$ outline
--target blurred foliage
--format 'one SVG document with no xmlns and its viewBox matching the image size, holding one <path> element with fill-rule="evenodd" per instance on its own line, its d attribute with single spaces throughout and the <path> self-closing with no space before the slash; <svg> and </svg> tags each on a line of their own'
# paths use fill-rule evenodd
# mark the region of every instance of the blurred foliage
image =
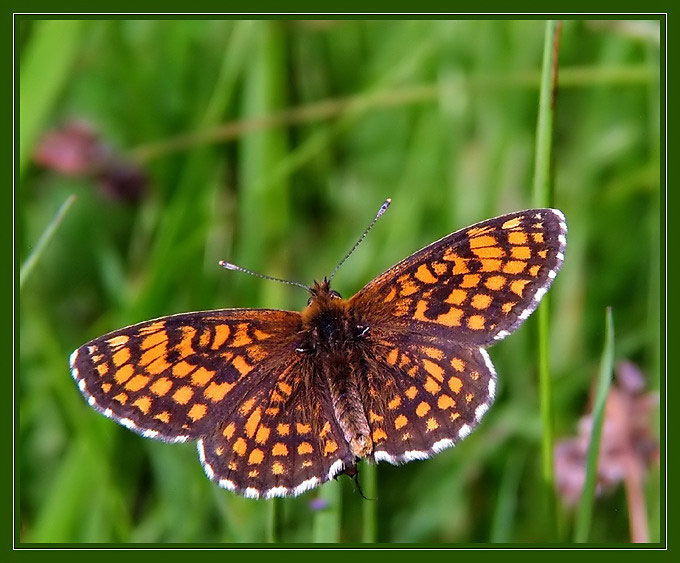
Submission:
<svg viewBox="0 0 680 563">
<path fill-rule="evenodd" d="M 67 370 L 69 352 L 89 339 L 128 324 L 176 312 L 234 306 L 302 308 L 308 296 L 298 289 L 223 270 L 216 263 L 223 258 L 260 272 L 308 283 L 330 273 L 387 196 L 394 204 L 335 278 L 335 288 L 348 297 L 391 264 L 441 236 L 484 218 L 530 206 L 539 78 L 545 25 L 542 21 L 152 21 L 84 21 L 74 25 L 26 19 L 18 23 L 22 86 L 49 74 L 52 88 L 30 92 L 21 125 L 33 136 L 23 141 L 22 181 L 17 194 L 17 253 L 23 263 L 69 194 L 78 196 L 25 280 L 20 297 L 17 462 L 20 541 L 28 542 L 263 542 L 270 524 L 272 501 L 243 500 L 206 479 L 192 444 L 171 445 L 143 439 L 94 412 L 83 401 Z M 660 54 L 658 21 L 565 21 L 562 31 L 555 136 L 555 205 L 565 212 L 570 228 L 565 265 L 551 291 L 551 344 L 556 436 L 571 434 L 588 404 L 603 343 L 605 306 L 612 306 L 616 325 L 616 356 L 639 364 L 652 390 L 662 386 L 660 345 Z M 428 460 L 397 467 L 378 465 L 376 499 L 364 501 L 346 477 L 297 498 L 276 501 L 278 541 L 307 543 L 317 538 L 362 541 L 362 503 L 375 503 L 378 542 L 541 542 L 547 540 L 540 487 L 540 425 L 536 372 L 534 320 L 490 351 L 499 373 L 499 398 L 478 429 L 463 443 Z M 29 159 L 39 136 L 73 118 L 89 121 L 113 149 L 143 168 L 150 182 L 135 201 L 118 199 L 87 176 L 65 177 L 37 166 Z M 629 542 L 625 496 L 622 488 L 596 501 L 590 538 L 596 542 Z M 653 541 L 659 541 L 661 500 L 658 470 L 650 472 L 645 489 Z M 563 541 L 570 539 L 574 513 L 560 507 Z"/>
</svg>

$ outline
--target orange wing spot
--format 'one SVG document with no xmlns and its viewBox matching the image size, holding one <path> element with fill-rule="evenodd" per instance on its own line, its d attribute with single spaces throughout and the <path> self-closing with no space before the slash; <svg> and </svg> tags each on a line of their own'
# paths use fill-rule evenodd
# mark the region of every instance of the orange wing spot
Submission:
<svg viewBox="0 0 680 563">
<path fill-rule="evenodd" d="M 155 333 L 164 329 L 165 327 L 165 321 L 159 320 L 139 329 L 139 335 L 146 335 L 150 334 Z"/>
<path fill-rule="evenodd" d="M 284 423 L 286 424 L 282 423 L 277 425 L 277 433 L 281 436 L 285 436 L 289 435 L 290 431 L 290 424 Z"/>
<path fill-rule="evenodd" d="M 274 462 L 272 465 L 272 473 L 275 475 L 279 475 L 284 474 L 284 469 L 283 465 L 279 462 Z"/>
<path fill-rule="evenodd" d="M 416 279 L 424 283 L 431 284 L 436 283 L 439 279 L 433 275 L 428 268 L 427 264 L 421 264 L 417 270 L 414 275 Z"/>
<path fill-rule="evenodd" d="M 146 351 L 140 356 L 139 364 L 143 366 L 147 366 L 159 358 L 163 356 L 166 352 L 165 345 L 162 350 L 157 346 Z"/>
<path fill-rule="evenodd" d="M 386 358 L 386 360 L 388 364 L 394 366 L 396 363 L 398 359 L 398 349 L 396 348 L 392 348 L 388 354 Z"/>
<path fill-rule="evenodd" d="M 127 390 L 135 392 L 140 390 L 146 386 L 150 379 L 150 377 L 138 374 L 128 381 L 125 387 Z"/>
<path fill-rule="evenodd" d="M 146 372 L 153 375 L 157 375 L 164 372 L 172 365 L 168 363 L 162 355 L 146 366 Z"/>
<path fill-rule="evenodd" d="M 424 358 L 422 361 L 422 364 L 425 370 L 434 378 L 439 381 L 443 381 L 444 371 L 442 367 L 434 362 Z"/>
<path fill-rule="evenodd" d="M 233 436 L 235 432 L 236 426 L 235 428 L 235 423 L 231 422 L 225 426 L 222 432 L 223 436 L 228 440 L 230 440 Z"/>
<path fill-rule="evenodd" d="M 518 217 L 511 219 L 503 223 L 501 227 L 503 229 L 512 229 L 518 227 L 521 223 L 521 221 L 522 217 Z"/>
<path fill-rule="evenodd" d="M 444 263 L 440 262 L 434 262 L 430 264 L 436 275 L 439 276 L 445 275 L 448 270 L 448 266 Z"/>
<path fill-rule="evenodd" d="M 489 289 L 495 291 L 499 290 L 504 286 L 506 282 L 506 278 L 500 275 L 491 276 L 487 278 L 484 285 Z"/>
<path fill-rule="evenodd" d="M 387 439 L 387 435 L 383 429 L 377 428 L 372 433 L 372 437 L 373 441 L 377 443 L 378 442 L 383 441 Z"/>
<path fill-rule="evenodd" d="M 220 446 L 219 446 L 214 449 L 216 455 L 221 456 L 224 454 L 224 447 Z"/>
<path fill-rule="evenodd" d="M 467 325 L 470 329 L 475 330 L 480 330 L 484 329 L 485 325 L 485 318 L 480 315 L 471 315 L 467 320 Z"/>
<path fill-rule="evenodd" d="M 369 421 L 370 423 L 381 422 L 384 420 L 384 416 L 380 415 L 376 413 L 372 410 L 369 410 Z"/>
<path fill-rule="evenodd" d="M 306 460 L 302 462 L 301 467 L 303 468 L 307 468 L 312 466 L 313 464 L 314 463 L 310 460 Z"/>
<path fill-rule="evenodd" d="M 508 233 L 508 240 L 510 244 L 517 245 L 524 245 L 527 241 L 527 236 L 525 232 L 519 231 L 515 231 Z"/>
<path fill-rule="evenodd" d="M 394 304 L 394 308 L 393 312 L 395 316 L 403 316 L 409 313 L 410 300 L 399 300 Z"/>
<path fill-rule="evenodd" d="M 100 376 L 103 376 L 107 374 L 109 370 L 109 368 L 108 364 L 103 363 L 96 366 L 96 369 Z"/>
<path fill-rule="evenodd" d="M 255 438 L 256 443 L 261 444 L 266 443 L 269 437 L 271 430 L 269 427 L 264 426 L 260 426 L 257 431 Z"/>
<path fill-rule="evenodd" d="M 289 452 L 287 446 L 280 442 L 278 442 L 273 446 L 272 451 L 272 455 L 275 456 L 287 456 Z"/>
<path fill-rule="evenodd" d="M 217 350 L 228 340 L 231 333 L 231 329 L 228 325 L 224 324 L 214 325 L 214 329 L 215 335 L 211 347 L 212 350 Z"/>
<path fill-rule="evenodd" d="M 167 343 L 168 336 L 166 330 L 161 330 L 157 332 L 146 337 L 142 342 L 140 346 L 140 350 L 148 350 L 157 346 L 163 344 Z"/>
<path fill-rule="evenodd" d="M 232 361 L 232 366 L 239 372 L 241 376 L 247 375 L 253 368 L 253 366 L 249 365 L 241 355 L 235 357 Z"/>
<path fill-rule="evenodd" d="M 440 427 L 439 426 L 439 425 L 434 417 L 432 417 L 428 419 L 426 423 L 426 427 L 427 431 L 431 431 L 435 430 Z"/>
<path fill-rule="evenodd" d="M 453 307 L 446 313 L 442 314 L 438 316 L 436 322 L 443 325 L 453 327 L 460 326 L 463 313 L 463 310 L 455 307 Z"/>
<path fill-rule="evenodd" d="M 465 399 L 467 403 L 471 402 L 474 397 L 474 394 L 472 393 L 468 393 L 465 395 Z"/>
<path fill-rule="evenodd" d="M 493 229 L 493 227 L 487 225 L 487 226 L 469 228 L 466 233 L 470 237 L 474 237 L 491 232 Z"/>
<path fill-rule="evenodd" d="M 401 404 L 401 400 L 400 396 L 396 395 L 389 401 L 389 402 L 387 406 L 389 410 L 393 410 L 397 409 L 400 405 Z"/>
<path fill-rule="evenodd" d="M 118 393 L 113 399 L 124 405 L 126 404 L 128 399 L 128 395 L 125 393 Z"/>
<path fill-rule="evenodd" d="M 167 425 L 170 421 L 171 417 L 169 412 L 165 411 L 162 412 L 154 416 L 154 420 L 155 419 L 159 420 Z"/>
<path fill-rule="evenodd" d="M 457 256 L 454 260 L 453 274 L 456 275 L 461 274 L 465 274 L 469 273 L 469 269 L 467 265 L 467 261 L 464 259 Z"/>
<path fill-rule="evenodd" d="M 238 469 L 238 463 L 232 460 L 232 461 L 229 462 L 228 466 L 229 470 L 233 471 L 237 471 Z"/>
<path fill-rule="evenodd" d="M 457 288 L 452 290 L 448 297 L 445 300 L 445 302 L 451 304 L 458 305 L 462 304 L 465 300 L 468 294 L 465 290 Z"/>
<path fill-rule="evenodd" d="M 226 383 L 217 384 L 213 380 L 204 391 L 204 396 L 213 402 L 217 402 L 222 400 L 231 390 L 234 386 L 234 384 Z"/>
<path fill-rule="evenodd" d="M 386 303 L 391 301 L 395 298 L 397 293 L 395 285 L 391 285 L 389 293 L 385 297 L 383 301 Z"/>
<path fill-rule="evenodd" d="M 401 439 L 403 441 L 408 441 L 412 439 L 412 435 L 408 432 L 406 432 L 402 434 Z"/>
<path fill-rule="evenodd" d="M 199 348 L 203 348 L 207 347 L 211 340 L 211 333 L 209 329 L 205 328 L 201 333 L 199 339 Z"/>
<path fill-rule="evenodd" d="M 532 228 L 539 230 L 541 230 L 545 227 L 544 226 L 542 222 L 537 222 L 533 224 L 532 223 Z"/>
<path fill-rule="evenodd" d="M 411 386 L 406 390 L 404 394 L 411 400 L 413 400 L 416 396 L 418 392 L 417 388 L 415 386 Z"/>
<path fill-rule="evenodd" d="M 195 403 L 190 409 L 186 415 L 194 421 L 194 422 L 203 418 L 207 412 L 207 406 L 199 403 Z"/>
<path fill-rule="evenodd" d="M 138 398 L 131 404 L 137 407 L 142 413 L 146 415 L 149 411 L 152 403 L 151 397 L 145 395 Z"/>
<path fill-rule="evenodd" d="M 324 448 L 324 453 L 323 451 L 324 456 L 327 456 L 334 453 L 338 448 L 338 446 L 336 442 L 332 440 L 329 440 L 325 443 Z"/>
<path fill-rule="evenodd" d="M 413 366 L 407 370 L 408 375 L 412 376 L 412 377 L 416 375 L 418 372 L 418 366 L 415 365 Z"/>
<path fill-rule="evenodd" d="M 101 386 L 102 391 L 107 394 L 109 393 L 112 387 L 113 386 L 109 383 L 102 383 Z"/>
<path fill-rule="evenodd" d="M 482 277 L 478 274 L 468 274 L 463 277 L 462 282 L 460 286 L 462 288 L 473 288 L 478 286 Z M 484 261 L 483 264 L 485 264 L 491 261 Z"/>
<path fill-rule="evenodd" d="M 313 446 L 308 442 L 301 442 L 303 443 L 299 444 L 297 450 L 299 455 L 305 455 L 313 453 Z"/>
<path fill-rule="evenodd" d="M 254 478 L 258 477 L 259 473 L 259 470 L 255 469 L 254 469 L 250 471 L 249 470 L 248 477 L 250 478 Z"/>
<path fill-rule="evenodd" d="M 184 405 L 188 403 L 191 399 L 193 397 L 194 393 L 193 389 L 189 386 L 184 386 L 175 391 L 172 397 L 175 402 L 179 404 Z"/>
<path fill-rule="evenodd" d="M 216 372 L 208 370 L 200 365 L 192 375 L 191 381 L 194 386 L 198 386 L 202 387 L 206 385 L 214 376 Z"/>
<path fill-rule="evenodd" d="M 420 290 L 420 286 L 411 280 L 410 279 L 403 281 L 400 287 L 400 296 L 408 296 L 414 294 Z"/>
<path fill-rule="evenodd" d="M 276 416 L 279 414 L 280 410 L 280 408 L 278 407 L 270 407 L 265 410 L 265 414 L 269 416 Z"/>
<path fill-rule="evenodd" d="M 425 311 L 427 310 L 427 305 L 428 305 L 427 301 L 421 300 L 416 304 L 416 309 L 413 315 L 414 319 L 423 321 L 428 322 L 432 321 L 424 315 Z"/>
<path fill-rule="evenodd" d="M 507 302 L 502 305 L 502 311 L 507 314 L 508 313 L 512 310 L 512 308 L 518 303 L 514 302 Z"/>
<path fill-rule="evenodd" d="M 453 376 L 449 378 L 448 383 L 449 387 L 453 392 L 457 394 L 459 393 L 461 389 L 463 384 L 461 379 L 455 376 Z"/>
<path fill-rule="evenodd" d="M 298 435 L 305 435 L 311 432 L 311 425 L 309 424 L 296 423 L 296 431 Z"/>
<path fill-rule="evenodd" d="M 511 249 L 511 257 L 522 260 L 527 260 L 531 258 L 531 252 L 529 246 L 516 246 Z"/>
<path fill-rule="evenodd" d="M 438 348 L 430 347 L 424 347 L 422 350 L 424 354 L 432 358 L 440 360 L 444 358 L 444 354 L 442 350 Z"/>
<path fill-rule="evenodd" d="M 326 421 L 319 434 L 322 437 L 324 437 L 330 432 L 331 428 L 330 422 Z"/>
<path fill-rule="evenodd" d="M 443 394 L 438 397 L 437 405 L 439 409 L 444 410 L 455 407 L 456 403 L 455 400 L 448 395 Z"/>
<path fill-rule="evenodd" d="M 536 277 L 538 274 L 541 268 L 541 266 L 537 264 L 529 268 L 529 273 L 532 277 Z"/>
<path fill-rule="evenodd" d="M 251 414 L 246 422 L 245 426 L 245 430 L 248 437 L 251 438 L 253 437 L 259 424 L 261 420 L 261 407 L 257 407 Z"/>
<path fill-rule="evenodd" d="M 472 371 L 470 375 L 471 379 L 475 381 L 477 381 L 478 380 L 480 375 L 478 371 Z"/>
<path fill-rule="evenodd" d="M 439 393 L 441 389 L 441 387 L 432 377 L 428 377 L 424 385 L 425 390 L 429 392 L 430 394 L 435 395 Z"/>
<path fill-rule="evenodd" d="M 474 249 L 473 252 L 476 256 L 482 259 L 496 258 L 500 258 L 506 255 L 505 251 L 499 246 L 493 246 L 491 247 L 485 247 Z"/>
<path fill-rule="evenodd" d="M 495 246 L 497 245 L 497 241 L 495 237 L 487 235 L 485 236 L 475 236 L 471 235 L 472 237 L 469 241 L 469 245 L 471 249 L 475 249 L 475 248 Z M 467 232 L 470 233 L 470 231 Z"/>
<path fill-rule="evenodd" d="M 253 397 L 249 399 L 242 403 L 241 407 L 239 408 L 239 412 L 242 416 L 246 416 L 252 409 L 256 401 L 256 397 Z"/>
<path fill-rule="evenodd" d="M 290 396 L 292 392 L 292 386 L 289 384 L 283 381 L 279 381 L 277 385 L 278 390 L 282 392 L 286 397 Z"/>
<path fill-rule="evenodd" d="M 510 287 L 513 293 L 517 294 L 518 296 L 522 297 L 523 292 L 526 285 L 530 283 L 530 281 L 528 280 L 516 280 L 512 282 Z"/>
<path fill-rule="evenodd" d="M 271 334 L 263 331 L 259 329 L 252 330 L 254 335 L 257 340 L 264 340 L 269 338 L 273 335 Z"/>
<path fill-rule="evenodd" d="M 484 294 L 475 294 L 471 301 L 472 306 L 477 309 L 483 310 L 488 308 L 492 301 L 492 297 L 488 295 Z"/>
<path fill-rule="evenodd" d="M 127 347 L 123 347 L 113 354 L 113 362 L 118 368 L 124 364 L 129 360 L 131 356 L 130 349 Z"/>
<path fill-rule="evenodd" d="M 455 411 L 451 413 L 450 413 L 449 417 L 451 421 L 453 421 L 457 420 L 460 416 L 460 412 Z"/>
<path fill-rule="evenodd" d="M 257 449 L 252 450 L 248 459 L 248 464 L 253 465 L 253 464 L 258 465 L 264 460 L 264 453 L 261 449 L 255 448 Z"/>
<path fill-rule="evenodd" d="M 418 405 L 416 409 L 416 413 L 419 417 L 423 417 L 424 416 L 429 412 L 431 408 L 429 404 L 427 402 L 423 401 Z"/>
<path fill-rule="evenodd" d="M 120 335 L 107 340 L 107 344 L 112 348 L 118 348 L 125 345 L 129 341 L 129 337 L 125 335 Z"/>
<path fill-rule="evenodd" d="M 402 414 L 395 418 L 394 423 L 395 429 L 399 430 L 400 429 L 404 427 L 408 422 L 408 418 L 404 415 Z"/>
<path fill-rule="evenodd" d="M 407 365 L 411 362 L 411 359 L 405 354 L 403 354 L 399 362 L 399 367 L 403 367 Z"/>
<path fill-rule="evenodd" d="M 182 378 L 186 376 L 192 372 L 196 367 L 185 361 L 181 361 L 173 365 L 172 369 L 172 373 L 174 377 Z"/>
<path fill-rule="evenodd" d="M 540 244 L 544 243 L 544 236 L 542 232 L 534 232 L 536 233 L 531 233 L 532 238 L 534 243 L 538 243 Z"/>
<path fill-rule="evenodd" d="M 462 359 L 455 357 L 450 360 L 451 365 L 455 370 L 459 372 L 463 372 L 465 367 L 465 363 Z"/>
<path fill-rule="evenodd" d="M 527 263 L 523 261 L 508 261 L 503 268 L 503 272 L 508 274 L 515 275 L 521 273 L 526 267 Z"/>
<path fill-rule="evenodd" d="M 262 360 L 268 356 L 268 354 L 261 346 L 253 345 L 246 348 L 246 351 L 249 358 L 256 362 L 258 362 Z"/>
<path fill-rule="evenodd" d="M 92 363 L 98 363 L 105 357 L 101 354 L 95 354 L 97 355 L 92 355 L 90 359 L 91 359 Z"/>
<path fill-rule="evenodd" d="M 481 272 L 497 272 L 501 270 L 502 261 L 499 259 L 488 258 L 482 260 L 482 265 Z"/>
<path fill-rule="evenodd" d="M 539 258 L 546 259 L 547 257 L 547 250 L 542 250 L 538 251 Z"/>
<path fill-rule="evenodd" d="M 116 382 L 120 385 L 124 384 L 127 381 L 134 375 L 134 369 L 131 364 L 127 364 L 123 366 L 123 367 L 116 371 L 114 378 Z"/>
<path fill-rule="evenodd" d="M 245 440 L 241 437 L 239 437 L 234 443 L 232 448 L 235 453 L 239 456 L 244 456 L 246 452 L 247 448 L 247 444 Z"/>
<path fill-rule="evenodd" d="M 167 394 L 172 387 L 172 381 L 166 377 L 162 377 L 153 382 L 153 383 L 150 387 L 151 392 L 158 396 L 163 396 Z"/>
<path fill-rule="evenodd" d="M 251 343 L 252 341 L 251 337 L 247 335 L 248 324 L 241 323 L 237 325 L 235 334 L 231 343 L 232 346 L 236 347 L 240 347 L 245 346 Z"/>
</svg>

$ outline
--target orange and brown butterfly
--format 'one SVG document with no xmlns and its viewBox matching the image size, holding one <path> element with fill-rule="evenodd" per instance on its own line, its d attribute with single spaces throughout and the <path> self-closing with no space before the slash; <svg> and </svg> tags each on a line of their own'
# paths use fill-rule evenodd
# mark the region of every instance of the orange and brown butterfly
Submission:
<svg viewBox="0 0 680 563">
<path fill-rule="evenodd" d="M 397 464 L 426 458 L 459 442 L 476 427 L 494 399 L 497 374 L 485 348 L 513 332 L 534 310 L 556 276 L 564 260 L 567 227 L 563 213 L 554 209 L 530 209 L 490 219 L 452 233 L 420 250 L 381 274 L 350 299 L 343 299 L 325 279 L 309 288 L 309 305 L 301 312 L 264 309 L 227 309 L 173 315 L 127 327 L 88 342 L 73 353 L 70 360 L 73 378 L 91 406 L 142 436 L 172 442 L 197 441 L 199 457 L 208 477 L 227 489 L 252 498 L 298 495 L 344 472 L 354 474 L 359 460 Z M 387 199 L 375 219 L 390 205 Z"/>
</svg>

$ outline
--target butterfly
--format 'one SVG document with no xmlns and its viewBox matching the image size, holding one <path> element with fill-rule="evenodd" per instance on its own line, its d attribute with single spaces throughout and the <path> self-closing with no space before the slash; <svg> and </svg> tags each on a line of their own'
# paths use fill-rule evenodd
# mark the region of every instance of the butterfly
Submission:
<svg viewBox="0 0 680 563">
<path fill-rule="evenodd" d="M 70 359 L 71 373 L 88 404 L 110 418 L 145 437 L 171 442 L 196 441 L 200 460 L 208 477 L 226 489 L 253 498 L 298 495 L 342 473 L 355 474 L 358 460 L 397 464 L 426 458 L 459 442 L 476 427 L 494 400 L 497 373 L 485 348 L 511 334 L 533 312 L 559 272 L 564 259 L 567 227 L 564 215 L 557 209 L 529 209 L 489 219 L 455 232 L 423 248 L 382 273 L 349 299 L 342 298 L 325 278 L 309 287 L 309 303 L 301 312 L 267 309 L 228 309 L 176 314 L 129 326 L 90 341 L 73 352 Z M 371 226 L 390 204 L 386 200 Z M 225 267 L 244 270 L 224 262 Z"/>
</svg>

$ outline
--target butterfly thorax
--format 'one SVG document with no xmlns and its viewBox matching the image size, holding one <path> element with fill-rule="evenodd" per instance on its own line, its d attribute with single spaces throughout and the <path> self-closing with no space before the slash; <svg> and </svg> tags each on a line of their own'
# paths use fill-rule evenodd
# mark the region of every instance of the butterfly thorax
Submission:
<svg viewBox="0 0 680 563">
<path fill-rule="evenodd" d="M 331 289 L 327 279 L 321 282 L 315 282 L 310 291 L 311 296 L 308 305 L 302 312 L 304 341 L 299 349 L 301 353 L 309 355 L 313 365 L 315 376 L 326 384 L 330 394 L 335 416 L 354 455 L 359 458 L 371 454 L 373 445 L 370 436 L 370 431 L 358 385 L 358 381 L 361 376 L 361 341 L 366 338 L 367 328 L 358 325 L 346 300 L 342 299 L 339 293 Z"/>
</svg>

